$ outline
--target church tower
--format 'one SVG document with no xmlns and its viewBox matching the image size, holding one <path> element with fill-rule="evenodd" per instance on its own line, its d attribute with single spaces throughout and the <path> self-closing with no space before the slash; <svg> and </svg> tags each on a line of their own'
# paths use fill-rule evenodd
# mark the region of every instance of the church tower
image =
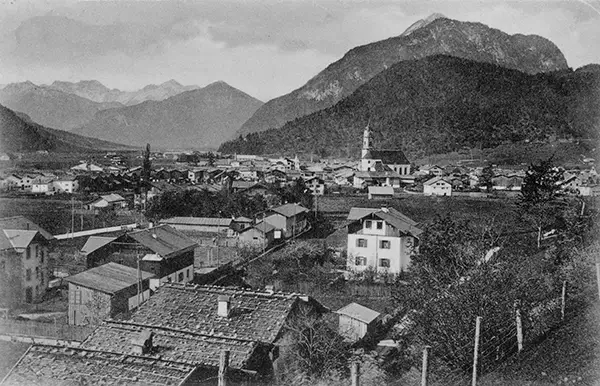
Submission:
<svg viewBox="0 0 600 386">
<path fill-rule="evenodd" d="M 367 154 L 371 148 L 371 144 L 370 131 L 369 124 L 367 124 L 363 134 L 363 143 L 361 155 L 361 159 L 364 159 Z"/>
</svg>

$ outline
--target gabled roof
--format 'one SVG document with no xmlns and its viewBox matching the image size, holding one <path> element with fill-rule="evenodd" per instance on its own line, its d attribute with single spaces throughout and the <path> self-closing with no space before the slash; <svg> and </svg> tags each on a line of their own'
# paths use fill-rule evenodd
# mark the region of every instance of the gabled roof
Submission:
<svg viewBox="0 0 600 386">
<path fill-rule="evenodd" d="M 271 210 L 282 215 L 286 217 L 292 217 L 301 213 L 305 212 L 309 212 L 309 210 L 298 204 L 290 203 L 277 207 L 272 209 Z"/>
<path fill-rule="evenodd" d="M 28 231 L 26 230 L 5 230 L 0 230 L 0 250 L 4 250 L 13 249 L 20 253 L 26 249 L 36 236 L 40 232 L 33 230 Z"/>
<path fill-rule="evenodd" d="M 193 248 L 197 246 L 197 243 L 178 231 L 168 225 L 161 225 L 149 229 L 145 229 L 129 233 L 121 237 L 123 238 L 130 237 L 142 245 L 165 258 L 167 258 L 173 255 Z"/>
<path fill-rule="evenodd" d="M 373 216 L 385 221 L 400 231 L 418 237 L 422 232 L 422 230 L 416 227 L 417 223 L 394 208 L 351 208 L 348 216 L 348 220 L 357 221 L 369 216 Z"/>
<path fill-rule="evenodd" d="M 138 280 L 138 273 L 137 269 L 118 264 L 110 261 L 109 263 L 96 267 L 63 279 L 70 283 L 112 295 L 124 289 L 137 284 Z M 154 277 L 151 273 L 140 271 L 139 274 L 142 280 Z"/>
<path fill-rule="evenodd" d="M 393 171 L 357 171 L 355 174 L 356 177 L 363 178 L 388 178 L 386 177 L 393 178 L 400 178 L 401 176 L 397 173 Z"/>
<path fill-rule="evenodd" d="M 253 220 L 249 218 L 243 216 L 239 216 L 235 218 L 234 221 L 237 222 L 251 223 Z"/>
<path fill-rule="evenodd" d="M 449 180 L 448 182 L 444 177 L 437 176 L 428 180 L 423 183 L 425 185 L 432 185 L 438 182 L 444 182 L 448 184 L 450 184 Z"/>
<path fill-rule="evenodd" d="M 122 201 L 126 201 L 127 200 L 118 194 L 112 193 L 108 195 L 103 195 L 99 197 L 110 203 Z"/>
<path fill-rule="evenodd" d="M 263 233 L 264 234 L 268 233 L 276 229 L 274 226 L 264 221 L 257 223 L 254 227 L 250 227 L 245 229 L 241 232 L 239 233 L 243 233 L 245 231 L 252 229 L 256 229 Z"/>
<path fill-rule="evenodd" d="M 142 386 L 147 385 L 179 385 L 194 372 L 196 366 L 186 363 L 163 360 L 156 357 L 143 357 L 133 354 L 129 351 L 121 353 L 103 352 L 76 347 L 69 347 L 46 345 L 33 345 L 25 353 L 2 382 L 2 384 L 18 386 L 41 385 L 64 386 L 86 384 L 101 386 L 118 385 Z"/>
<path fill-rule="evenodd" d="M 369 150 L 364 158 L 372 159 L 381 160 L 383 164 L 390 165 L 388 164 L 404 165 L 411 164 L 401 150 Z"/>
<path fill-rule="evenodd" d="M 177 225 L 217 226 L 226 228 L 231 225 L 232 219 L 230 218 L 219 218 L 197 217 L 173 217 L 159 221 L 164 224 Z"/>
<path fill-rule="evenodd" d="M 0 229 L 25 230 L 34 230 L 39 231 L 42 236 L 47 240 L 53 240 L 54 236 L 27 218 L 23 216 L 14 216 L 12 217 L 0 218 Z"/>
<path fill-rule="evenodd" d="M 368 324 L 380 316 L 380 313 L 376 311 L 370 309 L 357 303 L 351 303 L 335 312 L 338 314 L 345 315 L 363 322 Z"/>
</svg>

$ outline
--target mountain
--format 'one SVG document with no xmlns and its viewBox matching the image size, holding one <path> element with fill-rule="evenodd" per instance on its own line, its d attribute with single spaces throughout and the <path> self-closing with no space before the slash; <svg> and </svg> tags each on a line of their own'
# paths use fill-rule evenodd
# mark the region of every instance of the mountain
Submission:
<svg viewBox="0 0 600 386">
<path fill-rule="evenodd" d="M 223 144 L 219 150 L 225 153 L 274 154 L 315 153 L 321 156 L 338 156 L 355 157 L 359 156 L 363 129 L 369 123 L 374 133 L 376 147 L 403 150 L 412 158 L 458 150 L 466 146 L 489 148 L 508 143 L 578 138 L 597 139 L 600 135 L 600 73 L 566 70 L 549 73 L 529 74 L 499 66 L 445 55 L 437 55 L 421 59 L 400 62 L 377 75 L 356 90 L 353 94 L 331 107 L 287 123 L 281 128 L 253 134 Z"/>
<path fill-rule="evenodd" d="M 82 97 L 45 86 L 39 86 L 28 81 L 10 84 L 0 90 L 0 103 L 13 110 L 25 113 L 31 117 L 34 121 L 44 126 L 67 130 L 79 126 L 92 119 L 97 112 L 107 108 L 116 107 L 122 105 L 114 102 L 108 103 L 98 103 Z"/>
<path fill-rule="evenodd" d="M 74 131 L 81 134 L 132 145 L 151 143 L 153 147 L 184 148 L 197 147 L 195 148 L 216 147 L 224 141 L 232 137 L 236 130 L 262 105 L 260 101 L 222 82 L 216 82 L 203 88 L 184 92 L 161 101 L 146 101 L 137 105 L 106 110 L 97 113 L 93 120 Z"/>
<path fill-rule="evenodd" d="M 60 81 L 53 82 L 49 87 L 54 89 L 73 94 L 89 99 L 96 102 L 116 102 L 125 105 L 134 105 L 149 100 L 160 101 L 189 90 L 199 89 L 199 87 L 194 85 L 190 86 L 184 86 L 172 79 L 159 85 L 149 85 L 137 91 L 123 91 L 116 89 L 109 89 L 101 83 L 95 80 L 88 80 L 80 81 L 76 83 Z"/>
<path fill-rule="evenodd" d="M 378 73 L 400 61 L 417 59 L 437 54 L 445 54 L 478 61 L 496 64 L 532 74 L 567 69 L 567 63 L 561 51 L 549 40 L 535 35 L 510 35 L 480 23 L 463 22 L 445 18 L 437 13 L 424 20 L 420 20 L 399 36 L 354 48 L 311 79 L 303 86 L 287 94 L 266 102 L 240 129 L 238 134 L 243 135 L 281 126 L 287 122 L 333 105 L 351 93 Z"/>
<path fill-rule="evenodd" d="M 32 122 L 26 115 L 17 113 L 1 105 L 0 106 L 0 151 L 5 152 L 18 152 L 44 150 L 55 152 L 84 152 L 102 150 L 130 149 L 130 147 L 86 137 L 63 131 L 47 128 Z"/>
</svg>

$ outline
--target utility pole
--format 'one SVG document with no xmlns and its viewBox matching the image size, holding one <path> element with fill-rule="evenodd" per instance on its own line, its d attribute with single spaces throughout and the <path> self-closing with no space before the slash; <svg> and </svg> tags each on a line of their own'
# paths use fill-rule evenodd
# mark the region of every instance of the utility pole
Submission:
<svg viewBox="0 0 600 386">
<path fill-rule="evenodd" d="M 482 318 L 478 316 L 476 319 L 475 337 L 474 348 L 473 360 L 472 379 L 472 386 L 476 386 L 477 382 L 477 374 L 478 354 L 479 344 L 480 332 L 481 320 Z"/>
<path fill-rule="evenodd" d="M 74 237 L 74 198 L 72 194 L 71 199 L 71 239 L 75 238 Z"/>
</svg>

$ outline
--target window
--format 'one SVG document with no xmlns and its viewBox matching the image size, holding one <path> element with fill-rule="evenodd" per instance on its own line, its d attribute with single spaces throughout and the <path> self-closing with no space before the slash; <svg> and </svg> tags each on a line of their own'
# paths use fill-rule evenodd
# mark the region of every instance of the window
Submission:
<svg viewBox="0 0 600 386">
<path fill-rule="evenodd" d="M 188 268 L 186 271 L 186 276 L 189 280 L 190 275 L 190 271 Z"/>
<path fill-rule="evenodd" d="M 357 247 L 366 248 L 367 246 L 367 240 L 365 239 L 359 239 L 361 238 L 357 239 Z"/>
<path fill-rule="evenodd" d="M 181 282 L 184 280 L 184 276 L 183 272 L 180 272 L 178 275 L 178 281 Z"/>
<path fill-rule="evenodd" d="M 388 259 L 380 259 L 379 261 L 379 265 L 380 267 L 389 268 L 390 266 L 390 260 Z"/>
<path fill-rule="evenodd" d="M 357 256 L 355 259 L 355 265 L 358 266 L 366 266 L 367 264 L 367 258 L 363 256 Z"/>
<path fill-rule="evenodd" d="M 381 240 L 380 243 L 380 249 L 389 249 L 391 248 L 391 244 L 389 240 Z"/>
<path fill-rule="evenodd" d="M 39 279 L 40 275 L 40 272 L 39 267 L 36 267 L 35 269 L 36 275 L 36 279 Z"/>
<path fill-rule="evenodd" d="M 43 263 L 44 261 L 44 249 L 42 248 L 40 248 L 40 262 Z"/>
<path fill-rule="evenodd" d="M 31 269 L 27 269 L 26 272 L 26 281 L 30 281 L 31 279 L 32 273 Z"/>
<path fill-rule="evenodd" d="M 381 221 L 377 221 L 376 226 L 378 230 L 379 228 L 379 230 L 383 228 L 383 222 Z"/>
<path fill-rule="evenodd" d="M 26 259 L 30 259 L 31 255 L 31 251 L 30 247 L 27 247 L 26 250 Z"/>
<path fill-rule="evenodd" d="M 372 228 L 372 221 L 370 220 L 366 220 L 365 223 L 365 228 L 369 228 L 368 229 Z"/>
</svg>

